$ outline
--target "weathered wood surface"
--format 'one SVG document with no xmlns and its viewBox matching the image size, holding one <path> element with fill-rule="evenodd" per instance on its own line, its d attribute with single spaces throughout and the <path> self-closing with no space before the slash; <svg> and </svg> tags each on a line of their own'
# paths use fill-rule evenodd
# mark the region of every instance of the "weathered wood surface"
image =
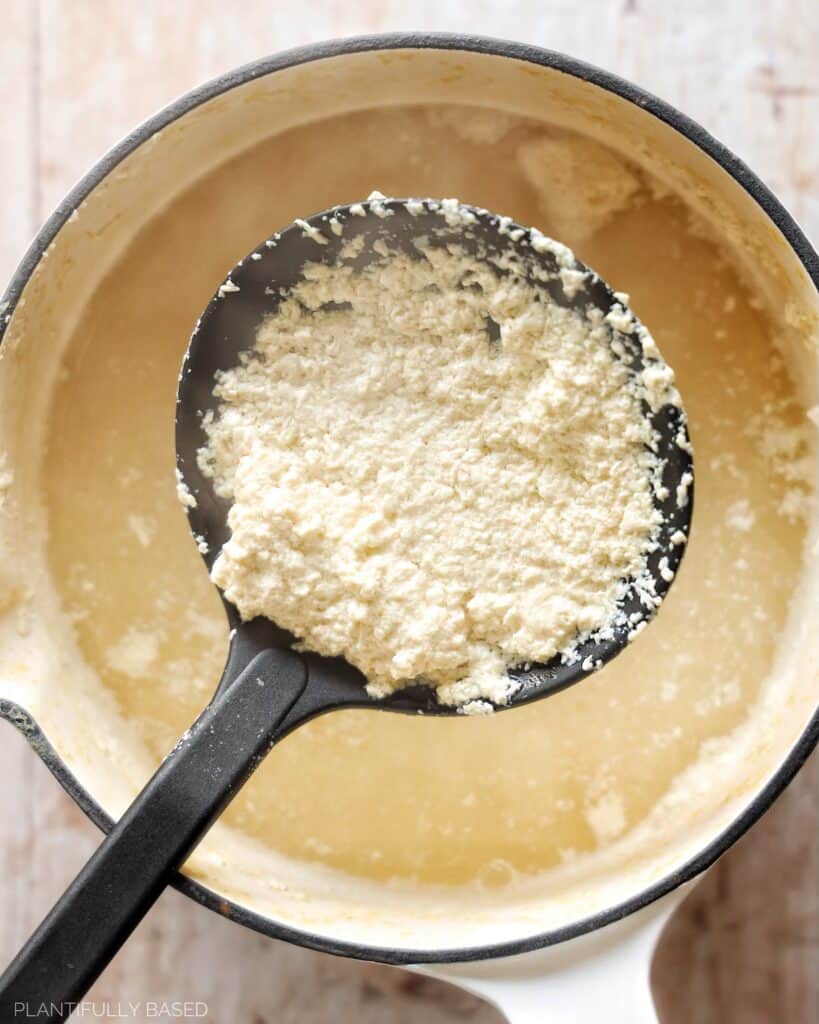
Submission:
<svg viewBox="0 0 819 1024">
<path fill-rule="evenodd" d="M 474 32 L 516 38 L 567 51 L 630 77 L 696 117 L 761 173 L 815 239 L 819 237 L 819 9 L 814 0 L 585 0 L 484 0 L 479 4 L 458 0 L 363 0 L 357 5 L 330 2 L 304 4 L 243 0 L 240 14 L 222 0 L 140 0 L 4 0 L 0 41 L 0 279 L 8 276 L 33 231 L 78 175 L 134 124 L 179 93 L 232 65 L 306 41 L 344 34 L 418 28 Z M 671 923 L 654 963 L 654 987 L 664 1024 L 815 1024 L 819 1017 L 819 760 L 815 756 L 782 800 L 700 885 Z M 95 988 L 95 1000 L 205 1000 L 214 1024 L 343 1024 L 437 1024 L 449 1021 L 498 1022 L 498 1014 L 469 996 L 399 971 L 337 960 L 276 943 L 239 929 L 169 891 Z M 99 838 L 20 739 L 6 727 L 0 745 L 0 956 L 5 962 L 92 849 Z"/>
</svg>

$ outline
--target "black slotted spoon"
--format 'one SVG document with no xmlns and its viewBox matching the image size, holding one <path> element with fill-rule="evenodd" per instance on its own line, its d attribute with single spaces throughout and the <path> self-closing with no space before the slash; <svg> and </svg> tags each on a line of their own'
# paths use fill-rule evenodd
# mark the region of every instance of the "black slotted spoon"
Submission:
<svg viewBox="0 0 819 1024">
<path fill-rule="evenodd" d="M 432 689 L 415 684 L 377 701 L 366 694 L 363 674 L 343 659 L 293 651 L 293 636 L 262 617 L 246 622 L 222 596 L 232 633 L 227 664 L 212 701 L 187 731 L 0 978 L 0 1021 L 12 1020 L 19 1004 L 45 1004 L 50 1012 L 40 1020 L 64 1020 L 150 908 L 168 882 L 274 744 L 299 725 L 329 710 L 354 707 L 417 714 L 456 714 L 459 709 L 437 703 Z M 372 257 L 371 244 L 378 239 L 418 257 L 416 241 L 421 234 L 441 245 L 456 245 L 490 258 L 513 250 L 522 262 L 548 270 L 554 279 L 540 284 L 557 304 L 586 313 L 592 307 L 605 315 L 623 303 L 602 280 L 577 261 L 565 264 L 567 251 L 536 244 L 542 237 L 488 211 L 461 206 L 470 223 L 453 216 L 453 206 L 435 200 L 375 200 L 331 209 L 297 223 L 263 243 L 231 272 L 207 307 L 191 339 L 179 380 L 176 419 L 177 464 L 181 482 L 194 500 L 186 507 L 190 525 L 209 570 L 228 537 L 227 505 L 198 466 L 197 451 L 207 443 L 202 414 L 218 407 L 213 393 L 215 373 L 236 366 L 242 352 L 252 349 L 259 324 L 300 279 L 306 262 L 335 264 L 345 243 L 361 235 L 366 243 L 356 260 L 361 267 Z M 631 640 L 637 625 L 650 619 L 671 585 L 683 555 L 693 507 L 693 470 L 684 411 L 672 404 L 643 411 L 654 427 L 661 478 L 653 496 L 662 518 L 655 548 L 646 558 L 656 597 L 647 604 L 636 580 L 629 582 L 609 631 L 577 643 L 571 657 L 557 656 L 548 663 L 509 669 L 518 686 L 505 707 L 516 707 L 574 684 L 613 658 Z M 635 375 L 645 367 L 638 335 L 609 329 L 613 350 Z M 569 297 L 558 279 L 561 259 L 563 268 L 583 272 L 586 283 Z"/>
</svg>

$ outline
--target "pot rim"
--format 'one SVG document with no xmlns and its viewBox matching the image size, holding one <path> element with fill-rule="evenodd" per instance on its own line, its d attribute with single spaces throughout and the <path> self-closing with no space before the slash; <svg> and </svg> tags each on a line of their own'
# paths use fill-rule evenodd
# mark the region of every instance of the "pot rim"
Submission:
<svg viewBox="0 0 819 1024">
<path fill-rule="evenodd" d="M 481 35 L 419 32 L 354 36 L 301 46 L 242 65 L 184 94 L 137 127 L 98 161 L 69 192 L 37 233 L 0 299 L 0 343 L 26 283 L 62 226 L 93 189 L 124 159 L 161 129 L 213 98 L 250 81 L 287 68 L 333 57 L 370 51 L 404 49 L 462 51 L 514 59 L 566 73 L 621 97 L 645 110 L 677 131 L 713 159 L 746 191 L 781 232 L 819 291 L 819 256 L 792 216 L 749 167 L 701 126 L 669 104 L 616 75 L 556 51 Z M 393 949 L 340 940 L 285 925 L 232 901 L 179 872 L 169 883 L 193 900 L 231 920 L 269 936 L 325 953 L 395 965 L 467 962 L 527 953 L 581 936 L 633 914 L 700 874 L 711 865 L 761 817 L 797 773 L 819 741 L 819 707 L 770 780 L 739 815 L 695 856 L 674 871 L 619 904 L 559 928 L 510 941 L 473 947 L 436 950 Z M 99 828 L 108 833 L 114 822 L 76 779 L 28 712 L 12 702 L 0 699 L 0 717 L 17 727 L 73 800 Z"/>
</svg>

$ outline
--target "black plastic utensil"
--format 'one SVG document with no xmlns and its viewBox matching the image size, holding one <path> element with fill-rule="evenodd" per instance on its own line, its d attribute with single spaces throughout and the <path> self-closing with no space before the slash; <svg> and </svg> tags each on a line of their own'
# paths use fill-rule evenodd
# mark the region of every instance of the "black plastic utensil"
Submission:
<svg viewBox="0 0 819 1024">
<path fill-rule="evenodd" d="M 364 676 L 346 661 L 292 650 L 294 637 L 265 619 L 242 622 L 234 606 L 224 601 L 232 632 L 228 661 L 212 702 L 176 745 L 0 979 L 0 1022 L 13 1021 L 26 1005 L 46 1009 L 37 1020 L 64 1020 L 133 930 L 177 870 L 276 741 L 305 721 L 336 708 L 364 707 L 418 714 L 456 714 L 457 708 L 438 704 L 431 689 L 417 684 L 378 701 L 366 695 Z M 197 463 L 197 453 L 207 440 L 202 423 L 203 413 L 217 408 L 213 392 L 215 373 L 236 366 L 242 352 L 252 348 L 259 324 L 300 279 L 306 262 L 336 263 L 344 243 L 361 236 L 366 243 L 357 261 L 372 259 L 371 242 L 379 240 L 417 256 L 416 240 L 422 233 L 442 245 L 457 244 L 486 257 L 513 251 L 530 265 L 543 264 L 556 275 L 545 287 L 557 303 L 583 311 L 592 305 L 606 315 L 621 299 L 579 262 L 564 267 L 590 275 L 570 299 L 560 282 L 558 261 L 567 254 L 534 244 L 540 236 L 486 211 L 462 206 L 472 219 L 467 226 L 454 210 L 436 201 L 376 200 L 326 211 L 290 227 L 263 243 L 234 269 L 208 305 L 192 337 L 179 380 L 176 423 L 177 464 L 181 480 L 193 500 L 187 507 L 190 524 L 209 569 L 228 537 L 227 507 Z M 655 502 L 663 517 L 656 548 L 647 558 L 658 602 L 666 595 L 685 550 L 679 535 L 688 534 L 693 504 L 692 464 L 683 411 L 668 404 L 655 413 L 644 407 L 657 435 L 663 487 Z M 557 656 L 550 663 L 509 669 L 519 686 L 507 706 L 516 706 L 553 693 L 580 680 L 614 657 L 631 639 L 636 624 L 651 617 L 657 606 L 646 606 L 636 582 L 630 581 L 610 635 L 578 643 L 571 658 Z M 635 374 L 643 369 L 643 350 L 635 336 L 611 331 L 616 352 Z M 677 490 L 681 483 L 689 498 L 678 504 Z"/>
</svg>

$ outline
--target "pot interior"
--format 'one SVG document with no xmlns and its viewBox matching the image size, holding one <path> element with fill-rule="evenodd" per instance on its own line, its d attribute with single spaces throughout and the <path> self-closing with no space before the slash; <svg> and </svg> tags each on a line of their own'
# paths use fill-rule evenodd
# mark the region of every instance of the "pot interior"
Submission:
<svg viewBox="0 0 819 1024">
<path fill-rule="evenodd" d="M 369 194 L 455 196 L 512 216 L 560 239 L 630 298 L 678 375 L 696 451 L 697 504 L 693 534 L 681 575 L 656 622 L 622 656 L 586 682 L 538 704 L 491 718 L 450 720 L 340 711 L 300 729 L 275 750 L 185 867 L 214 891 L 274 921 L 335 939 L 391 948 L 452 949 L 504 942 L 563 927 L 620 903 L 679 868 L 735 818 L 772 776 L 809 722 L 819 688 L 814 504 L 817 294 L 800 261 L 765 211 L 711 157 L 647 110 L 575 75 L 513 58 L 454 50 L 397 50 L 331 56 L 260 75 L 177 116 L 108 172 L 61 228 L 31 277 L 9 323 L 0 366 L 0 446 L 4 455 L 3 590 L 0 649 L 1 692 L 29 709 L 83 787 L 112 815 L 118 815 L 212 693 L 225 656 L 227 624 L 175 498 L 173 420 L 177 372 L 194 322 L 228 268 L 266 236 L 298 216 Z"/>
</svg>

